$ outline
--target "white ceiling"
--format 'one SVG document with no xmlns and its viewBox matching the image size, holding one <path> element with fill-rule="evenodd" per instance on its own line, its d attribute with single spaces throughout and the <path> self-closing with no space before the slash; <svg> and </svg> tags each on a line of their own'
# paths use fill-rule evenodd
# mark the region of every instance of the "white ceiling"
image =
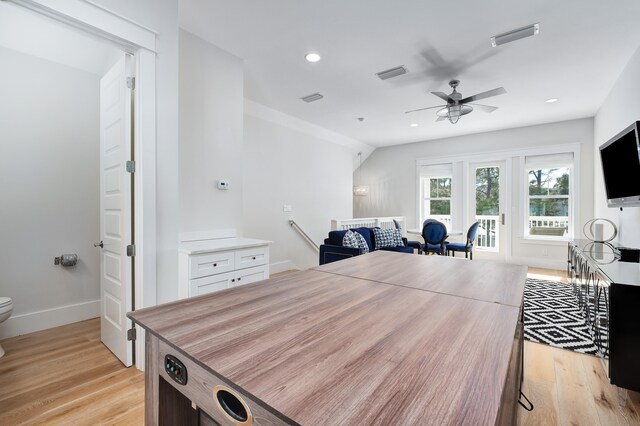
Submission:
<svg viewBox="0 0 640 426">
<path fill-rule="evenodd" d="M 115 63 L 122 53 L 116 48 L 105 42 L 64 24 L 57 22 L 52 19 L 11 3 L 0 1 L 0 46 L 88 72 L 101 76 Z"/>
<path fill-rule="evenodd" d="M 245 60 L 245 97 L 296 117 L 374 146 L 384 146 L 591 116 L 595 114 L 627 62 L 640 44 L 640 0 L 545 0 L 525 1 L 503 0 L 460 0 L 456 2 L 413 0 L 180 0 L 180 26 Z M 408 115 L 404 111 L 443 103 L 429 91 L 451 92 L 447 82 L 453 78 L 461 79 L 459 91 L 465 96 L 503 86 L 508 93 L 479 103 L 500 107 L 492 115 L 476 110 L 453 125 L 446 121 L 435 123 L 435 110 Z M 491 36 L 536 22 L 540 22 L 540 35 L 495 48 L 490 45 Z M 374 73 L 404 64 L 410 73 L 392 80 L 380 81 Z M 303 103 L 299 98 L 320 91 L 326 98 L 310 104 Z M 317 64 L 306 63 L 303 56 L 310 51 L 318 51 L 323 59 Z M 547 98 L 560 98 L 556 104 L 545 104 Z M 407 127 L 412 122 L 420 123 L 418 128 Z M 366 117 L 361 124 L 356 117 Z"/>
</svg>

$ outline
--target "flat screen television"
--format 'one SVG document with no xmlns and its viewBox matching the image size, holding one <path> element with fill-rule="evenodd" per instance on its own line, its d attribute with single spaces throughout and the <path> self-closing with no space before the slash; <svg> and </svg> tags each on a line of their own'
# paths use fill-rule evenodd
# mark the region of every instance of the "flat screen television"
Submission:
<svg viewBox="0 0 640 426">
<path fill-rule="evenodd" d="M 636 121 L 600 147 L 600 154 L 608 203 L 608 207 L 640 206 L 640 145 L 638 133 L 640 121 Z"/>
</svg>

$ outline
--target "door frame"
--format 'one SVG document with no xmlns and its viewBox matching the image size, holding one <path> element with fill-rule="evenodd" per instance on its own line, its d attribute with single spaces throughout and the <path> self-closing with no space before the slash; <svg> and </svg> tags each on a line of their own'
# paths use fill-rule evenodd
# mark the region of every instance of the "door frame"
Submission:
<svg viewBox="0 0 640 426">
<path fill-rule="evenodd" d="M 134 92 L 134 152 L 136 163 L 136 176 L 134 180 L 134 240 L 136 244 L 136 255 L 133 260 L 135 266 L 134 281 L 134 305 L 138 308 L 156 305 L 156 94 L 156 44 L 157 32 L 112 11 L 90 2 L 81 0 L 7 0 L 12 3 L 71 26 L 114 45 L 123 51 L 134 56 L 136 85 Z M 144 371 L 144 331 L 137 326 L 137 335 L 135 343 L 136 367 Z"/>
<path fill-rule="evenodd" d="M 474 153 L 416 159 L 416 200 L 420 198 L 420 167 L 424 166 L 451 163 L 453 168 L 453 172 L 459 183 L 452 183 L 461 189 L 456 194 L 462 199 L 452 200 L 457 206 L 462 206 L 460 215 L 458 220 L 465 235 L 470 223 L 466 223 L 470 215 L 470 208 L 469 195 L 471 190 L 468 184 L 470 178 L 469 173 L 469 164 L 496 161 L 505 161 L 505 195 L 504 199 L 505 213 L 505 228 L 504 261 L 510 263 L 512 255 L 512 229 L 515 223 L 511 217 L 517 210 L 512 201 L 513 184 L 512 180 L 513 172 L 512 158 L 518 151 L 495 151 L 483 153 Z M 416 218 L 419 222 L 420 207 L 416 201 Z M 418 229 L 422 224 L 417 224 Z M 475 192 L 475 185 L 473 191 Z"/>
</svg>

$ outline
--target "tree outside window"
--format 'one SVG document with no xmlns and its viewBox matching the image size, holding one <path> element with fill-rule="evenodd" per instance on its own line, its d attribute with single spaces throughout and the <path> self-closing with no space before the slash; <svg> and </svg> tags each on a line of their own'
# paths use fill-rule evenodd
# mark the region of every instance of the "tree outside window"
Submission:
<svg viewBox="0 0 640 426">
<path fill-rule="evenodd" d="M 558 167 L 560 168 L 532 169 L 528 171 L 528 188 L 529 202 L 528 211 L 529 215 L 528 219 L 530 235 L 563 236 L 569 228 L 570 184 L 570 167 Z M 556 229 L 563 229 L 563 232 Z"/>
<path fill-rule="evenodd" d="M 451 191 L 452 177 L 431 177 L 422 179 L 423 201 L 423 220 L 433 216 L 451 216 Z"/>
</svg>

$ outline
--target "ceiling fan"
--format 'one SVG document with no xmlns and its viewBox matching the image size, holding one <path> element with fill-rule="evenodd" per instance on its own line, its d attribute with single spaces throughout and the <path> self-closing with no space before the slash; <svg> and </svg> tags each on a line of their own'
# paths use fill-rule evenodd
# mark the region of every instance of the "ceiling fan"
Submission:
<svg viewBox="0 0 640 426">
<path fill-rule="evenodd" d="M 406 111 L 406 114 L 430 109 L 440 108 L 436 113 L 438 117 L 435 121 L 441 121 L 447 119 L 453 124 L 457 123 L 460 117 L 473 111 L 474 107 L 480 110 L 490 113 L 499 108 L 497 107 L 471 103 L 478 100 L 506 93 L 506 90 L 502 87 L 483 92 L 469 97 L 463 98 L 461 93 L 457 92 L 456 88 L 460 84 L 460 80 L 452 80 L 448 83 L 454 91 L 448 95 L 442 92 L 430 92 L 447 102 L 447 105 L 442 105 Z"/>
</svg>

